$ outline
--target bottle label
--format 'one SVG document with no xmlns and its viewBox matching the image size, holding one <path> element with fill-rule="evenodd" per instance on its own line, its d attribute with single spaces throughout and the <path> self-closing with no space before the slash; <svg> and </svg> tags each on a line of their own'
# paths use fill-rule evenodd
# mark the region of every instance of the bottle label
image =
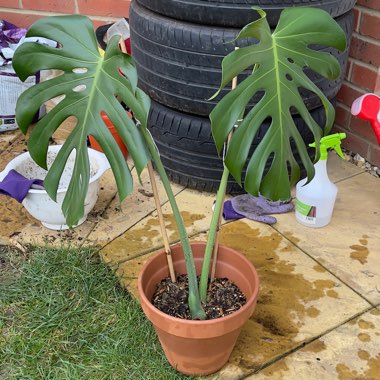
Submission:
<svg viewBox="0 0 380 380">
<path fill-rule="evenodd" d="M 316 210 L 317 212 L 316 206 L 308 205 L 302 202 L 298 199 L 296 199 L 296 215 L 299 220 L 301 220 L 306 223 L 312 225 L 316 224 L 316 215 L 317 217 Z"/>
</svg>

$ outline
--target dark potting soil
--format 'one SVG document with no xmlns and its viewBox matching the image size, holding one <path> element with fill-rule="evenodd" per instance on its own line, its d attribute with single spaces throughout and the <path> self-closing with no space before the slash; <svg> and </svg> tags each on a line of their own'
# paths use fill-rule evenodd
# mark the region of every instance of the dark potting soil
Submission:
<svg viewBox="0 0 380 380">
<path fill-rule="evenodd" d="M 152 304 L 161 311 L 171 316 L 183 319 L 191 319 L 190 313 L 187 302 L 188 298 L 188 280 L 187 275 L 177 275 L 175 284 L 171 281 L 170 277 L 163 279 L 158 285 L 152 299 Z M 246 302 L 246 297 L 236 285 L 231 282 L 226 278 L 216 278 L 209 286 L 207 301 L 203 306 L 208 319 L 216 319 L 228 315 L 241 308 Z"/>
</svg>

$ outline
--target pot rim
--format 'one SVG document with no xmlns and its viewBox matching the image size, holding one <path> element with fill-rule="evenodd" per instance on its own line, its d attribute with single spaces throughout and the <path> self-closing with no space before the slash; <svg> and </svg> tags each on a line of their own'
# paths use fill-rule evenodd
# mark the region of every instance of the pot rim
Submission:
<svg viewBox="0 0 380 380">
<path fill-rule="evenodd" d="M 146 296 L 142 286 L 142 277 L 144 268 L 150 264 L 157 256 L 166 254 L 163 248 L 150 257 L 143 266 L 143 268 L 140 272 L 138 278 L 138 292 L 140 297 L 144 299 L 145 305 L 154 313 L 160 316 L 170 322 L 176 322 L 180 321 L 189 325 L 194 326 L 207 323 L 211 325 L 230 320 L 236 318 L 236 314 L 241 314 L 248 311 L 256 301 L 260 287 L 259 278 L 255 267 L 243 254 L 231 247 L 219 244 L 219 248 L 227 248 L 232 250 L 244 261 L 246 265 L 250 267 L 253 275 L 255 284 L 257 284 L 252 294 L 249 298 L 244 306 L 230 314 L 229 315 L 214 319 L 198 320 L 191 320 L 174 317 L 163 312 L 156 308 Z M 191 246 L 196 245 L 206 245 L 206 242 L 202 241 L 190 241 Z M 180 243 L 173 246 L 181 245 Z"/>
<path fill-rule="evenodd" d="M 91 184 L 99 179 L 103 175 L 106 170 L 110 169 L 110 165 L 104 153 L 99 152 L 89 147 L 88 148 L 88 152 L 90 157 L 95 157 L 99 158 L 99 168 L 94 176 L 90 177 L 89 185 Z M 24 161 L 24 158 L 29 157 L 31 158 L 30 152 L 28 151 L 23 153 L 16 157 L 8 163 L 3 172 L 1 172 L 0 180 L 7 175 L 9 171 L 13 169 L 14 166 Z M 47 191 L 44 189 L 34 189 L 30 188 L 28 191 L 28 194 L 41 194 L 46 195 Z M 64 144 L 58 145 L 51 145 L 48 147 L 48 151 L 53 152 L 58 152 Z M 63 193 L 67 191 L 68 187 L 63 187 L 57 189 L 57 194 Z"/>
</svg>

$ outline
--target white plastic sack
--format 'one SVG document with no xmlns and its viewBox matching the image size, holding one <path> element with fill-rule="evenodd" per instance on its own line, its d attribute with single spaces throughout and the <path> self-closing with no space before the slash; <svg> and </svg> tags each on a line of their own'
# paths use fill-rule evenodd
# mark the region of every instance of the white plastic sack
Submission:
<svg viewBox="0 0 380 380">
<path fill-rule="evenodd" d="M 27 38 L 23 37 L 17 44 L 8 45 L 11 47 L 1 49 L 0 66 L 0 132 L 10 131 L 18 128 L 15 117 L 15 112 L 17 100 L 21 93 L 30 87 L 39 82 L 39 74 L 35 76 L 31 76 L 24 82 L 20 81 L 13 69 L 11 60 L 14 52 L 22 43 L 35 42 L 47 45 L 55 48 L 58 44 L 54 41 L 39 37 L 35 37 Z M 43 113 L 44 109 L 39 112 Z"/>
<path fill-rule="evenodd" d="M 0 132 L 13 130 L 18 128 L 15 117 L 15 111 L 17 100 L 21 93 L 38 82 L 37 76 L 31 76 L 23 83 L 17 76 L 11 64 L 8 64 L 4 66 L 0 66 Z"/>
</svg>

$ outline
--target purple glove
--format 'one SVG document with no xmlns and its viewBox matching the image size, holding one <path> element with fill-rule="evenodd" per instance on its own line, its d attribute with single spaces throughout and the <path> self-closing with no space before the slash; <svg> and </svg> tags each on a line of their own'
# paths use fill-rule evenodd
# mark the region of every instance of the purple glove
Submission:
<svg viewBox="0 0 380 380">
<path fill-rule="evenodd" d="M 16 171 L 12 169 L 9 172 L 0 183 L 0 194 L 7 195 L 15 199 L 20 203 L 21 203 L 26 196 L 30 188 L 33 187 L 37 189 L 43 189 L 43 180 L 37 179 L 29 179 L 20 174 Z"/>
<path fill-rule="evenodd" d="M 291 200 L 287 201 L 271 201 L 262 196 L 255 197 L 249 194 L 243 194 L 235 197 L 231 199 L 231 205 L 233 209 L 236 213 L 240 214 L 250 219 L 268 224 L 273 224 L 277 222 L 276 218 L 269 214 L 276 214 L 285 213 L 293 210 L 294 206 L 291 202 Z"/>
<path fill-rule="evenodd" d="M 229 220 L 233 219 L 234 220 L 244 218 L 244 216 L 236 212 L 233 208 L 231 202 L 231 200 L 228 200 L 224 202 L 223 209 L 223 216 L 224 220 Z"/>
</svg>

